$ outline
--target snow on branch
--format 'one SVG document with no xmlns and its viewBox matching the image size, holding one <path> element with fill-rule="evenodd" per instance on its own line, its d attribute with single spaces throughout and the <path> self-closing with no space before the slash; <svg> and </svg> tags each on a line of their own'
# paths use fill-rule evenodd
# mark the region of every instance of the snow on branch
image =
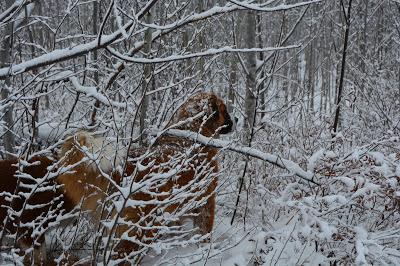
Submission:
<svg viewBox="0 0 400 266">
<path fill-rule="evenodd" d="M 91 97 L 99 101 L 103 104 L 107 106 L 111 106 L 121 108 L 126 108 L 128 104 L 124 103 L 121 103 L 116 101 L 112 101 L 103 94 L 97 91 L 97 87 L 91 86 L 85 86 L 81 85 L 78 79 L 73 72 L 69 71 L 65 71 L 60 73 L 51 79 L 51 81 L 55 81 L 68 80 L 71 82 L 74 87 L 76 91 L 84 94 L 88 97 Z"/>
<path fill-rule="evenodd" d="M 238 6 L 255 11 L 264 12 L 271 12 L 285 10 L 304 6 L 320 2 L 323 0 L 315 0 L 293 4 L 281 4 L 277 6 L 271 7 L 263 7 L 263 4 L 257 4 L 251 3 L 255 1 L 245 1 L 227 0 L 230 2 Z"/>
<path fill-rule="evenodd" d="M 81 44 L 74 47 L 73 48 L 69 47 L 62 49 L 58 49 L 51 52 L 13 66 L 1 68 L 0 71 L 0 80 L 5 78 L 9 76 L 12 76 L 26 72 L 36 68 L 45 66 L 64 61 L 74 58 L 78 56 L 84 55 L 92 51 L 104 48 L 113 43 L 123 36 L 123 32 L 129 31 L 129 30 L 135 23 L 135 21 L 131 20 L 118 30 L 108 35 L 102 35 L 100 39 L 96 38 L 96 39 L 87 43 Z M 139 19 L 145 15 L 150 9 L 158 0 L 151 1 L 138 13 L 137 18 Z M 142 42 L 138 45 L 142 46 L 144 44 Z"/>
<path fill-rule="evenodd" d="M 27 1 L 17 0 L 6 10 L 2 13 L 0 15 L 0 23 L 5 23 L 13 16 L 14 16 L 18 9 L 22 9 L 23 5 L 26 5 L 33 1 Z"/>
<path fill-rule="evenodd" d="M 185 54 L 183 55 L 174 55 L 162 58 L 155 58 L 151 59 L 147 58 L 138 58 L 126 56 L 113 49 L 108 48 L 110 52 L 111 52 L 117 57 L 125 61 L 133 63 L 145 64 L 156 63 L 162 63 L 187 59 L 198 57 L 207 56 L 211 56 L 219 54 L 228 52 L 233 53 L 266 52 L 273 51 L 278 51 L 288 49 L 298 48 L 300 45 L 292 45 L 284 47 L 277 47 L 255 48 L 243 48 L 239 49 L 230 47 L 228 46 L 216 49 L 212 48 L 202 52 Z"/>
<path fill-rule="evenodd" d="M 154 135 L 160 136 L 161 135 L 169 135 L 186 138 L 201 144 L 218 148 L 221 148 L 239 153 L 253 157 L 270 163 L 279 167 L 287 170 L 297 176 L 303 179 L 313 183 L 318 184 L 314 179 L 315 174 L 309 171 L 304 170 L 296 163 L 290 160 L 284 159 L 279 156 L 268 153 L 266 153 L 251 147 L 247 147 L 240 145 L 234 144 L 230 142 L 206 137 L 198 133 L 190 131 L 173 129 L 169 129 Z"/>
<path fill-rule="evenodd" d="M 69 47 L 62 49 L 58 49 L 35 58 L 10 67 L 5 67 L 0 69 L 0 80 L 10 76 L 13 76 L 19 74 L 41 67 L 61 62 L 80 56 L 84 55 L 92 51 L 107 47 L 119 40 L 123 36 L 123 32 L 128 32 L 131 27 L 135 25 L 135 21 L 131 20 L 118 30 L 108 35 L 102 35 L 100 39 L 97 38 L 89 42 L 78 45 L 73 48 Z M 153 33 L 153 41 L 163 36 L 172 32 L 185 25 L 215 16 L 240 10 L 246 10 L 248 8 L 235 4 L 229 3 L 223 7 L 215 6 L 205 11 L 185 17 L 167 26 L 168 30 L 159 30 Z M 143 47 L 144 43 L 142 40 L 134 44 L 130 54 L 132 55 Z M 270 11 L 285 10 L 299 6 L 301 4 L 296 4 L 292 5 L 282 5 Z M 138 13 L 138 19 L 146 13 L 157 1 L 153 0 L 145 7 L 147 11 Z M 301 5 L 311 4 L 319 1 L 313 1 L 305 2 Z"/>
<path fill-rule="evenodd" d="M 42 55 L 30 60 L 21 63 L 10 67 L 5 67 L 0 69 L 0 79 L 3 79 L 9 76 L 12 76 L 26 72 L 36 68 L 45 66 L 64 61 L 74 58 L 78 56 L 84 55 L 92 51 L 105 47 L 113 42 L 119 38 L 122 34 L 120 30 L 119 30 L 109 35 L 103 35 L 100 42 L 96 39 L 90 42 L 78 45 L 73 48 L 70 47 L 62 49 L 58 49 L 51 52 L 47 54 Z M 129 22 L 124 26 L 127 27 L 131 26 L 132 22 Z"/>
</svg>

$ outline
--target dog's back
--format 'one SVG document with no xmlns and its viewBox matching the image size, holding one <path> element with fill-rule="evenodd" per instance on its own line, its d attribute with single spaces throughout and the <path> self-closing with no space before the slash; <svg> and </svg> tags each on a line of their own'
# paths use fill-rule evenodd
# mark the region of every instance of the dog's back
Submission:
<svg viewBox="0 0 400 266">
<path fill-rule="evenodd" d="M 107 191 L 111 180 L 119 185 L 120 179 L 120 174 L 114 169 L 120 164 L 122 152 L 116 152 L 112 143 L 107 143 L 104 137 L 93 137 L 89 132 L 81 131 L 65 140 L 59 155 L 60 161 L 60 165 L 68 170 L 57 177 L 59 183 L 64 185 L 63 189 L 68 198 L 76 205 L 82 201 L 82 210 L 98 211 L 107 194 Z"/>
</svg>

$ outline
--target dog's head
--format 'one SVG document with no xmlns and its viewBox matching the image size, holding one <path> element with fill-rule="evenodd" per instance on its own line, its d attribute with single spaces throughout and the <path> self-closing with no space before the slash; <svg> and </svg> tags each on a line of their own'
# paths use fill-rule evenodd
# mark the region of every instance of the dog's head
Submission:
<svg viewBox="0 0 400 266">
<path fill-rule="evenodd" d="M 199 132 L 204 135 L 209 137 L 216 134 L 226 134 L 232 131 L 233 123 L 231 118 L 223 101 L 213 93 L 203 92 L 194 95 L 185 102 L 178 110 L 174 117 L 173 122 L 176 123 L 184 121 L 188 119 L 187 123 L 177 128 Z M 190 118 L 196 117 L 191 122 Z"/>
</svg>

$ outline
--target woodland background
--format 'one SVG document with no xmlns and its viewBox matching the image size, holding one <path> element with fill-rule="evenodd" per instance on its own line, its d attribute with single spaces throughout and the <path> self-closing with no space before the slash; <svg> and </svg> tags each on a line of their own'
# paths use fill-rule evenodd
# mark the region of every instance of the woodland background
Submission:
<svg viewBox="0 0 400 266">
<path fill-rule="evenodd" d="M 149 259 L 153 263 L 247 264 L 285 265 L 306 264 L 364 264 L 395 265 L 400 263 L 400 23 L 400 2 L 396 0 L 358 0 L 318 1 L 272 0 L 268 1 L 212 0 L 89 1 L 79 0 L 6 0 L 0 2 L 0 119 L 0 155 L 4 158 L 12 154 L 25 159 L 36 154 L 52 153 L 62 137 L 80 127 L 118 138 L 124 144 L 146 145 L 152 138 L 150 132 L 161 130 L 179 104 L 197 91 L 213 91 L 226 101 L 231 114 L 237 121 L 234 133 L 222 138 L 233 145 L 245 146 L 295 162 L 312 175 L 315 184 L 295 175 L 290 167 L 278 167 L 276 162 L 268 162 L 224 149 L 220 153 L 221 172 L 219 180 L 216 226 L 212 244 L 194 244 L 189 241 L 167 246 L 160 246 L 158 251 L 169 250 L 168 255 Z M 83 221 L 76 230 L 83 236 L 72 239 L 79 244 L 67 242 L 53 246 L 55 256 L 62 256 L 67 250 L 90 255 L 90 248 L 83 245 L 88 234 Z M 66 234 L 56 231 L 54 237 Z"/>
</svg>

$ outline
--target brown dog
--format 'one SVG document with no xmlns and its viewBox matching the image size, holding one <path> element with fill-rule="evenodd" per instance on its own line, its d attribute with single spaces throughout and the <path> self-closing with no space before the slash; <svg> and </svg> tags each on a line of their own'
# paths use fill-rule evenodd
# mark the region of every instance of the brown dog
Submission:
<svg viewBox="0 0 400 266">
<path fill-rule="evenodd" d="M 218 151 L 216 148 L 201 146 L 187 140 L 169 136 L 161 136 L 150 149 L 136 149 L 131 151 L 129 155 L 134 161 L 128 163 L 124 173 L 125 180 L 136 182 L 136 188 L 131 190 L 119 214 L 129 224 L 121 224 L 117 226 L 117 237 L 127 239 L 120 242 L 114 250 L 118 252 L 120 258 L 127 258 L 126 254 L 133 256 L 140 253 L 141 248 L 145 245 L 153 242 L 163 234 L 162 228 L 176 222 L 162 217 L 169 213 L 177 217 L 182 217 L 191 213 L 196 214 L 195 223 L 203 234 L 210 233 L 213 227 L 215 207 L 215 196 L 214 192 L 217 185 L 218 162 L 214 159 Z M 104 201 L 109 183 L 119 184 L 121 180 L 120 175 L 114 171 L 113 167 L 120 164 L 118 160 L 112 165 L 115 152 L 104 143 L 104 139 L 93 138 L 86 132 L 80 132 L 66 141 L 60 154 L 60 164 L 72 171 L 61 175 L 57 179 L 60 183 L 64 184 L 65 194 L 76 204 L 82 201 L 83 208 L 98 213 L 97 208 Z M 230 132 L 232 128 L 232 122 L 224 104 L 222 100 L 212 93 L 198 93 L 188 100 L 176 111 L 168 127 L 198 132 L 209 137 Z M 85 157 L 97 154 L 97 164 Z"/>
<path fill-rule="evenodd" d="M 33 262 L 36 264 L 42 264 L 47 259 L 45 254 L 44 235 L 50 223 L 55 221 L 60 214 L 68 212 L 73 209 L 73 204 L 65 200 L 54 179 L 50 175 L 48 168 L 55 162 L 47 157 L 37 157 L 31 159 L 28 166 L 23 167 L 22 174 L 17 167 L 18 159 L 4 160 L 0 161 L 0 220 L 3 221 L 2 228 L 2 241 L 6 240 L 9 235 L 16 234 L 16 243 L 22 250 L 33 246 Z M 19 215 L 10 215 L 14 212 L 19 212 Z M 36 184 L 39 180 L 40 184 Z M 22 177 L 19 180 L 18 176 Z"/>
<path fill-rule="evenodd" d="M 215 207 L 215 190 L 217 186 L 218 164 L 215 158 L 218 149 L 195 144 L 191 141 L 171 136 L 161 136 L 150 149 L 140 149 L 132 150 L 129 155 L 134 161 L 129 164 L 124 174 L 132 177 L 132 181 L 138 184 L 143 184 L 143 187 L 131 195 L 131 205 L 124 209 L 122 216 L 129 222 L 129 226 L 123 225 L 118 228 L 118 235 L 127 232 L 132 241 L 125 240 L 120 242 L 116 249 L 121 254 L 128 254 L 133 251 L 132 256 L 140 254 L 140 249 L 160 237 L 166 225 L 179 221 L 160 218 L 168 213 L 176 217 L 183 217 L 191 213 L 194 218 L 194 223 L 203 235 L 211 232 L 213 227 Z M 223 101 L 214 94 L 210 93 L 199 93 L 190 98 L 179 108 L 167 127 L 198 132 L 208 137 L 216 136 L 220 133 L 225 134 L 230 132 L 233 124 Z M 140 169 L 135 166 L 141 164 Z"/>
</svg>

